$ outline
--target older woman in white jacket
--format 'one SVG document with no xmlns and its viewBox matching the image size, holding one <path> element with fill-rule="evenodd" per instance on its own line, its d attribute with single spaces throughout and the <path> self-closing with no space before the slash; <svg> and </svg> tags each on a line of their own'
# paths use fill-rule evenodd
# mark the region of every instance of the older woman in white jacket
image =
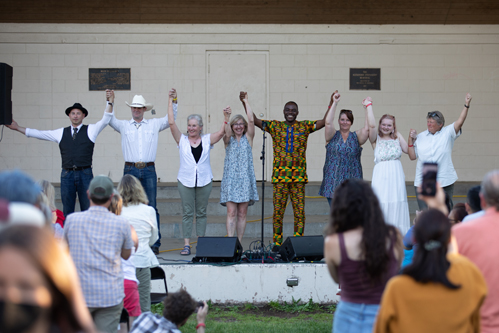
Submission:
<svg viewBox="0 0 499 333">
<path fill-rule="evenodd" d="M 150 268 L 160 265 L 158 260 L 150 248 L 158 238 L 158 233 L 155 209 L 147 205 L 148 203 L 147 196 L 139 180 L 135 177 L 131 175 L 124 175 L 118 186 L 118 190 L 123 199 L 123 207 L 121 216 L 126 218 L 130 224 L 136 231 L 139 242 L 137 250 L 129 260 L 132 262 L 136 269 L 136 276 L 139 283 L 138 289 L 139 291 L 141 312 L 145 312 L 150 311 L 150 299 L 151 279 Z"/>
<path fill-rule="evenodd" d="M 225 133 L 225 126 L 229 121 L 231 111 L 229 106 L 223 110 L 225 119 L 219 131 L 209 134 L 203 134 L 203 124 L 202 117 L 197 114 L 193 114 L 187 117 L 187 134 L 182 134 L 175 122 L 173 111 L 174 96 L 176 96 L 176 92 L 173 88 L 169 94 L 169 98 L 168 119 L 172 135 L 178 145 L 180 157 L 180 166 L 177 179 L 178 181 L 178 189 L 182 200 L 183 212 L 182 226 L 184 239 L 184 248 L 180 254 L 185 255 L 191 255 L 190 239 L 192 232 L 192 228 L 194 212 L 196 213 L 196 233 L 198 237 L 204 237 L 206 228 L 206 210 L 210 193 L 212 188 L 212 179 L 213 177 L 210 162 L 210 151 L 214 144 L 221 140 Z"/>
</svg>

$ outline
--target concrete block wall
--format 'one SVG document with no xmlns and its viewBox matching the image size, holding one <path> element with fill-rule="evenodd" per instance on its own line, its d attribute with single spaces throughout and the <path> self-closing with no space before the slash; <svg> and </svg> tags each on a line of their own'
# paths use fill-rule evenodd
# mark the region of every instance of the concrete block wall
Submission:
<svg viewBox="0 0 499 333">
<path fill-rule="evenodd" d="M 499 148 L 496 130 L 499 126 L 496 102 L 499 85 L 499 31 L 496 26 L 478 25 L 471 26 L 323 25 L 218 25 L 6 24 L 0 24 L 0 61 L 15 67 L 12 97 L 14 118 L 22 126 L 48 130 L 70 125 L 63 110 L 75 102 L 81 102 L 91 113 L 84 123 L 94 123 L 101 118 L 105 104 L 104 92 L 89 91 L 88 68 L 131 68 L 131 91 L 117 91 L 115 112 L 118 119 L 130 119 L 130 111 L 125 104 L 136 94 L 143 94 L 148 102 L 154 103 L 157 114 L 147 117 L 159 117 L 166 114 L 168 89 L 175 86 L 179 93 L 179 128 L 186 128 L 186 114 L 199 113 L 206 117 L 205 131 L 219 129 L 219 124 L 210 124 L 209 119 L 219 113 L 209 102 L 213 87 L 208 85 L 210 75 L 208 53 L 217 51 L 238 55 L 254 52 L 267 54 L 266 73 L 268 82 L 263 94 L 251 98 L 253 83 L 249 84 L 250 102 L 257 106 L 256 115 L 262 113 L 266 119 L 281 119 L 284 102 L 295 100 L 300 108 L 299 119 L 319 119 L 324 116 L 332 90 L 338 89 L 342 95 L 340 107 L 352 109 L 356 118 L 352 129 L 356 130 L 364 123 L 364 112 L 360 102 L 368 95 L 373 98 L 376 118 L 387 112 L 397 117 L 397 127 L 406 138 L 410 128 L 422 131 L 426 128 L 425 118 L 428 111 L 441 110 L 448 125 L 458 118 L 467 91 L 474 95 L 469 116 L 463 128 L 463 134 L 456 142 L 453 153 L 454 164 L 461 181 L 479 181 L 486 171 L 497 167 L 499 160 Z M 60 154 L 56 144 L 27 138 L 5 128 L 0 146 L 0 169 L 21 168 L 36 178 L 60 182 Z M 122 176 L 123 162 L 120 136 L 107 126 L 97 139 L 94 156 L 94 174 L 107 174 L 116 182 Z M 178 150 L 167 129 L 160 134 L 157 158 L 157 172 L 161 182 L 175 182 L 178 166 Z M 349 67 L 381 68 L 381 91 L 349 91 Z M 309 180 L 321 182 L 325 151 L 324 131 L 310 135 L 307 154 Z M 374 158 L 372 148 L 366 143 L 362 156 L 364 178 L 371 179 Z M 212 169 L 220 171 L 225 157 L 220 143 L 212 155 Z M 407 181 L 413 180 L 416 164 L 403 155 L 402 159 Z M 228 101 L 220 101 L 223 106 L 230 104 L 241 113 L 236 94 L 245 87 L 234 86 Z M 257 178 L 261 179 L 261 165 L 258 159 L 260 147 L 255 139 L 254 160 Z M 272 152 L 268 141 L 266 169 L 270 170 Z"/>
</svg>

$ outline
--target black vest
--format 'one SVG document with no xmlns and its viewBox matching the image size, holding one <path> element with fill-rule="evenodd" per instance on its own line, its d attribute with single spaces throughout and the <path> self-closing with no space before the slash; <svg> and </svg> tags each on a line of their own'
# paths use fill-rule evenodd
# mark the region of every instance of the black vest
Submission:
<svg viewBox="0 0 499 333">
<path fill-rule="evenodd" d="M 88 125 L 83 125 L 78 132 L 74 141 L 72 135 L 73 128 L 72 126 L 64 128 L 62 139 L 59 144 L 62 162 L 62 168 L 69 169 L 75 167 L 84 167 L 92 165 L 92 159 L 94 144 L 89 138 L 87 133 Z"/>
</svg>

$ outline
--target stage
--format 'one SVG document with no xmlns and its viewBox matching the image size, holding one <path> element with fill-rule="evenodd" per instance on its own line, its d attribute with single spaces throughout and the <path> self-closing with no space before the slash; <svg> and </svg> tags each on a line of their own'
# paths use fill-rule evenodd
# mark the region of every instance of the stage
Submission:
<svg viewBox="0 0 499 333">
<path fill-rule="evenodd" d="M 192 259 L 196 254 L 196 244 L 192 245 L 191 255 L 183 256 L 178 253 L 183 246 L 183 239 L 165 238 L 162 242 L 161 253 L 157 256 L 162 268 L 165 272 L 169 291 L 172 292 L 184 287 L 194 298 L 202 300 L 210 300 L 214 303 L 266 303 L 270 301 L 289 302 L 300 299 L 305 302 L 311 299 L 316 303 L 326 304 L 339 301 L 339 296 L 336 295 L 338 287 L 331 278 L 324 262 L 270 263 L 253 262 L 249 263 L 191 263 Z M 152 292 L 162 292 L 162 282 L 152 280 Z M 259 239 L 253 238 L 244 238 L 242 243 L 244 251 L 248 250 L 250 244 Z M 266 237 L 263 244 L 268 245 L 272 239 Z M 298 284 L 292 287 L 287 284 Z M 172 249 L 179 249 L 174 251 L 167 251 Z"/>
</svg>

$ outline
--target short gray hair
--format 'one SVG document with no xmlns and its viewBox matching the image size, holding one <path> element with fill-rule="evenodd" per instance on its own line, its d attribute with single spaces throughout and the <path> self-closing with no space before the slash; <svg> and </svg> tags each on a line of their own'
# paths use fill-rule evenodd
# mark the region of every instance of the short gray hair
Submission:
<svg viewBox="0 0 499 333">
<path fill-rule="evenodd" d="M 444 126 L 445 122 L 445 119 L 443 115 L 440 111 L 433 111 L 429 112 L 426 118 L 427 119 L 431 118 L 435 120 L 439 125 Z"/>
<path fill-rule="evenodd" d="M 198 114 L 192 114 L 187 117 L 187 122 L 188 122 L 192 119 L 196 119 L 200 127 L 203 127 L 203 123 L 202 116 Z M 201 134 L 202 136 L 203 132 L 201 129 Z"/>
<path fill-rule="evenodd" d="M 499 211 L 499 169 L 488 172 L 483 179 L 481 187 L 481 192 L 486 202 L 488 207 L 495 207 L 496 210 Z"/>
</svg>

